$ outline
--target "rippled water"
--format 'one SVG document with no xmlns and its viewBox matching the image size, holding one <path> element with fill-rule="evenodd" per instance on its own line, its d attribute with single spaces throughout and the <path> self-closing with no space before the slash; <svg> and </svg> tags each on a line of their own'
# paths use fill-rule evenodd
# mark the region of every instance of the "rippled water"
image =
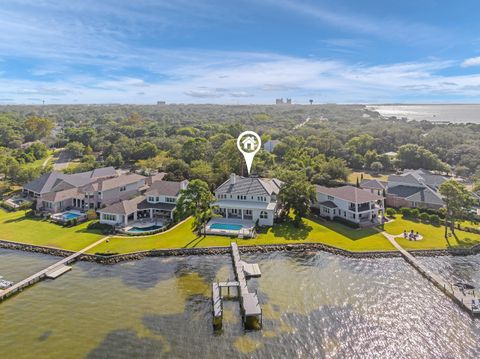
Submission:
<svg viewBox="0 0 480 359">
<path fill-rule="evenodd" d="M 373 105 L 367 107 L 373 110 L 378 111 L 381 115 L 386 117 L 393 116 L 400 118 L 404 117 L 410 120 L 445 121 L 455 123 L 480 123 L 480 105 L 476 104 L 454 105 L 449 104 L 447 105 Z"/>
<path fill-rule="evenodd" d="M 232 276 L 229 256 L 195 256 L 183 258 L 154 258 L 108 266 L 79 262 L 73 270 L 55 281 L 44 281 L 0 305 L 0 358 L 241 358 L 245 357 L 260 358 L 478 358 L 480 354 L 480 320 L 473 320 L 401 259 L 358 260 L 322 253 L 307 255 L 276 253 L 243 256 L 246 260 L 260 263 L 263 277 L 251 281 L 251 287 L 257 288 L 264 313 L 264 326 L 262 331 L 244 332 L 238 314 L 238 302 L 225 302 L 224 329 L 222 333 L 213 333 L 211 323 L 210 284 L 215 278 L 224 280 Z M 12 251 L 0 250 L 0 274 L 11 280 L 18 280 L 55 261 L 54 257 Z M 423 262 L 449 278 L 461 278 L 480 286 L 480 256 L 466 257 L 421 258 Z"/>
</svg>

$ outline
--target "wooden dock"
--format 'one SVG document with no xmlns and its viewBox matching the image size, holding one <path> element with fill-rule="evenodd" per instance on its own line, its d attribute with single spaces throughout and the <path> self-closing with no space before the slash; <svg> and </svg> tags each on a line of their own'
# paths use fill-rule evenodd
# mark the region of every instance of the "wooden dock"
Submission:
<svg viewBox="0 0 480 359">
<path fill-rule="evenodd" d="M 46 278 L 50 278 L 54 279 L 57 278 L 71 269 L 72 268 L 67 265 L 75 261 L 79 256 L 106 240 L 109 237 L 104 237 L 98 241 L 77 252 L 42 270 L 17 283 L 10 287 L 4 290 L 0 290 L 0 302 L 1 302 L 28 287 Z"/>
<path fill-rule="evenodd" d="M 402 255 L 406 261 L 410 264 L 420 273 L 464 309 L 473 315 L 472 306 L 472 301 L 479 298 L 479 297 L 475 295 L 475 291 L 469 290 L 464 290 L 457 288 L 452 284 L 447 282 L 440 276 L 432 272 L 417 260 L 413 255 L 409 253 L 402 247 L 398 243 L 395 239 L 395 237 L 385 232 L 382 232 L 392 244 Z"/>
<path fill-rule="evenodd" d="M 242 321 L 245 328 L 250 329 L 257 329 L 262 327 L 262 313 L 257 294 L 249 291 L 247 283 L 247 278 L 254 277 L 260 277 L 261 273 L 258 264 L 250 264 L 241 260 L 237 244 L 232 241 L 231 247 L 232 262 L 236 281 L 218 282 L 212 284 L 212 300 L 214 323 L 214 328 L 221 328 L 223 313 L 223 305 L 222 288 L 227 288 L 230 297 L 230 288 L 236 288 L 242 315 Z"/>
</svg>

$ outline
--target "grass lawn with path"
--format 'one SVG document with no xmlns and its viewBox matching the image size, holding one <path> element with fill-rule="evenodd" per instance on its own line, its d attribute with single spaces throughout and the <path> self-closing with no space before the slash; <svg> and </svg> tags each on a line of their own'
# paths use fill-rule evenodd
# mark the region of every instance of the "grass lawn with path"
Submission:
<svg viewBox="0 0 480 359">
<path fill-rule="evenodd" d="M 385 225 L 385 231 L 390 234 L 395 235 L 403 234 L 404 229 L 408 232 L 413 229 L 414 232 L 419 232 L 423 237 L 423 239 L 418 241 L 411 241 L 402 237 L 396 238 L 397 242 L 405 249 L 437 249 L 469 247 L 476 244 L 480 243 L 480 235 L 457 230 L 455 231 L 457 238 L 453 236 L 446 240 L 444 236 L 444 226 L 435 226 L 411 220 L 405 219 L 400 215 L 397 215 L 395 220 L 386 224 Z"/>
<path fill-rule="evenodd" d="M 104 237 L 100 232 L 87 229 L 88 223 L 83 223 L 73 227 L 66 228 L 56 224 L 47 221 L 24 216 L 24 211 L 8 212 L 0 209 L 0 239 L 37 245 L 53 247 L 77 251 Z"/>
<path fill-rule="evenodd" d="M 195 248 L 222 246 L 229 246 L 231 241 L 236 240 L 239 245 L 247 246 L 275 244 L 316 243 L 322 243 L 352 251 L 395 250 L 388 240 L 374 229 L 351 229 L 341 224 L 330 222 L 321 222 L 305 219 L 304 226 L 297 228 L 290 223 L 278 224 L 271 228 L 261 231 L 255 239 L 239 239 L 220 236 L 214 236 L 198 237 L 192 230 L 192 219 L 190 219 L 170 231 L 163 233 L 146 237 L 111 237 L 108 243 L 105 242 L 92 249 L 89 253 L 126 253 L 146 250 L 172 248 Z"/>
</svg>

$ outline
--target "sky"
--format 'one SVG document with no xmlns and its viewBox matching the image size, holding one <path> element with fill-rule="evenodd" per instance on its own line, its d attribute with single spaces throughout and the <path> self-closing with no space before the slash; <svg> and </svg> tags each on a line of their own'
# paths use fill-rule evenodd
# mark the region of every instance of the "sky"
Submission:
<svg viewBox="0 0 480 359">
<path fill-rule="evenodd" d="M 278 98 L 292 98 L 294 103 L 308 103 L 311 98 L 316 103 L 480 103 L 480 2 L 476 0 L 445 1 L 437 0 L 339 0 L 333 1 L 293 0 L 80 0 L 0 0 L 0 104 L 45 104 L 116 103 L 153 104 L 159 101 L 174 103 L 271 104 Z"/>
</svg>

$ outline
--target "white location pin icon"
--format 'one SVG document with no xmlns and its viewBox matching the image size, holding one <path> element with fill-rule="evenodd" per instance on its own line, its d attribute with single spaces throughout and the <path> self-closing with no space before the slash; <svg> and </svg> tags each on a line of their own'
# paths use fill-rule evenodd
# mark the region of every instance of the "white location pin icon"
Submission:
<svg viewBox="0 0 480 359">
<path fill-rule="evenodd" d="M 246 131 L 241 133 L 237 139 L 237 146 L 239 150 L 243 155 L 247 166 L 248 174 L 250 174 L 250 172 L 254 157 L 261 147 L 261 140 L 260 136 L 256 133 L 252 131 Z"/>
</svg>

